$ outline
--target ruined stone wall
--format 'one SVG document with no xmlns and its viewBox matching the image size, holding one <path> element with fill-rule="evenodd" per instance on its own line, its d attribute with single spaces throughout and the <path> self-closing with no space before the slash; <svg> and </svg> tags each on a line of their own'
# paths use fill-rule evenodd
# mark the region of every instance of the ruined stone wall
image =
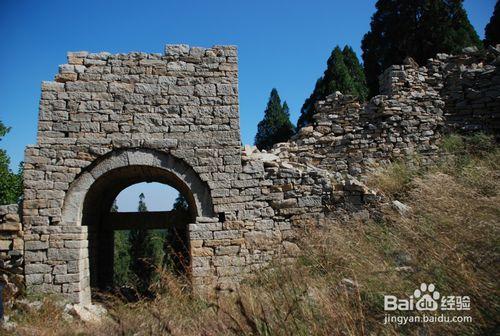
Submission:
<svg viewBox="0 0 500 336">
<path fill-rule="evenodd" d="M 112 238 L 109 232 L 96 230 L 112 200 L 124 187 L 142 181 L 156 181 L 170 184 L 194 197 L 191 205 L 197 216 L 188 227 L 191 260 L 190 273 L 194 289 L 201 292 L 234 288 L 244 275 L 262 267 L 275 258 L 286 258 L 297 253 L 297 218 L 322 218 L 333 191 L 328 175 L 314 168 L 292 166 L 258 157 L 242 157 L 239 128 L 236 48 L 232 47 L 199 48 L 176 45 L 167 47 L 165 55 L 140 53 L 120 54 L 76 52 L 68 54 L 68 64 L 62 65 L 54 82 L 43 82 L 40 106 L 37 144 L 27 148 L 25 157 L 23 219 L 25 234 L 25 264 L 26 284 L 29 291 L 62 293 L 75 302 L 88 302 L 90 295 L 90 276 L 97 266 L 90 261 L 107 258 L 103 255 L 89 256 L 89 252 L 104 244 L 110 245 Z"/>
<path fill-rule="evenodd" d="M 466 52 L 460 55 L 453 55 L 439 54 L 427 64 L 429 74 L 437 79 L 435 85 L 445 102 L 445 117 L 447 132 L 456 131 L 463 133 L 474 131 L 480 131 L 495 134 L 498 139 L 500 131 L 500 44 L 495 48 L 490 46 L 487 50 L 478 50 L 474 48 L 466 48 Z"/>
<path fill-rule="evenodd" d="M 191 48 L 184 45 L 166 46 L 165 55 L 140 53 L 120 54 L 76 52 L 68 54 L 68 64 L 62 65 L 54 82 L 43 82 L 40 106 L 37 144 L 26 149 L 24 177 L 23 223 L 25 228 L 26 271 L 26 285 L 33 291 L 64 293 L 78 302 L 88 296 L 88 228 L 81 223 L 82 204 L 71 204 L 71 193 L 79 195 L 80 189 L 71 186 L 78 180 L 96 180 L 101 172 L 87 172 L 102 157 L 112 158 L 102 170 L 111 170 L 119 166 L 150 166 L 152 158 L 146 154 L 120 154 L 126 150 L 143 149 L 161 152 L 191 168 L 208 187 L 214 208 L 197 208 L 199 217 L 215 217 L 207 221 L 217 221 L 217 213 L 229 211 L 228 217 L 235 212 L 228 203 L 216 201 L 228 197 L 232 181 L 236 179 L 242 168 L 241 164 L 238 99 L 237 53 L 235 47 Z M 185 168 L 179 168 L 176 179 L 183 179 Z M 144 182 L 149 180 L 149 176 L 142 176 Z M 69 213 L 65 219 L 64 209 Z"/>
<path fill-rule="evenodd" d="M 419 80 L 415 66 L 411 65 L 393 66 L 384 73 L 385 77 L 396 81 L 403 76 L 408 80 L 414 80 L 410 86 L 398 87 L 394 85 L 389 95 L 379 95 L 366 104 L 361 104 L 355 98 L 338 93 L 328 97 L 317 105 L 319 113 L 314 116 L 314 125 L 301 129 L 294 141 L 286 145 L 292 154 L 291 159 L 298 162 L 309 163 L 330 171 L 358 175 L 362 174 L 367 169 L 392 160 L 410 159 L 418 153 L 427 161 L 431 161 L 435 158 L 440 128 L 442 124 L 442 108 L 444 104 L 436 90 L 430 90 Z"/>
<path fill-rule="evenodd" d="M 23 232 L 19 212 L 17 205 L 4 205 L 0 207 L 0 273 L 1 277 L 0 282 L 4 288 L 4 298 L 9 299 L 18 294 L 24 286 L 24 270 L 23 266 L 24 248 Z"/>
<path fill-rule="evenodd" d="M 458 56 L 439 54 L 436 59 L 430 59 L 427 66 L 420 66 L 410 59 L 405 60 L 405 64 L 391 66 L 380 77 L 381 94 L 363 105 L 353 97 L 336 93 L 319 102 L 313 125 L 301 129 L 296 137 L 287 143 L 279 145 L 272 151 L 295 162 L 307 163 L 330 171 L 358 175 L 381 164 L 397 160 L 415 161 L 417 155 L 420 163 L 427 164 L 435 161 L 438 157 L 438 145 L 444 133 L 455 131 L 484 131 L 498 135 L 500 110 L 500 74 L 498 69 L 500 50 L 499 46 L 485 51 L 471 51 Z"/>
<path fill-rule="evenodd" d="M 90 298 L 90 275 L 96 266 L 89 262 L 89 243 L 101 245 L 112 242 L 107 232 L 98 232 L 92 222 L 102 222 L 102 216 L 118 193 L 132 183 L 154 181 L 170 184 L 190 196 L 190 206 L 196 214 L 188 228 L 191 261 L 189 272 L 195 291 L 208 292 L 235 289 L 242 278 L 274 260 L 293 258 L 299 251 L 298 242 L 304 228 L 321 224 L 327 215 L 338 210 L 354 210 L 378 196 L 353 177 L 389 161 L 414 159 L 417 154 L 423 163 L 436 161 L 442 132 L 452 128 L 467 128 L 495 130 L 498 113 L 498 56 L 492 57 L 500 48 L 482 55 L 458 57 L 439 55 L 424 68 L 409 59 L 404 64 L 390 67 L 381 77 L 382 94 L 363 104 L 352 97 L 337 93 L 318 103 L 314 124 L 301 129 L 291 141 L 277 145 L 268 153 L 249 147 L 241 148 L 239 126 L 236 48 L 224 46 L 201 48 L 176 45 L 167 47 L 164 55 L 140 53 L 120 54 L 76 52 L 68 54 L 68 64 L 62 65 L 54 82 L 45 82 L 42 86 L 37 144 L 27 148 L 25 157 L 23 214 L 26 285 L 30 291 L 61 293 L 73 301 L 87 303 Z"/>
</svg>

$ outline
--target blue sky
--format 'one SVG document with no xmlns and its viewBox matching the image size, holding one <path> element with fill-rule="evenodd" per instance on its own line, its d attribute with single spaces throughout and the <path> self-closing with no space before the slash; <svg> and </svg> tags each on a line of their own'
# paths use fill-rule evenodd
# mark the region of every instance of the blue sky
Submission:
<svg viewBox="0 0 500 336">
<path fill-rule="evenodd" d="M 2 140 L 1 147 L 6 149 L 12 160 L 12 167 L 17 169 L 18 162 L 22 160 L 25 145 L 36 143 L 37 114 L 41 80 L 52 80 L 58 69 L 58 65 L 66 63 L 66 51 L 88 50 L 92 52 L 107 51 L 112 53 L 138 51 L 162 53 L 165 44 L 178 43 L 207 47 L 217 44 L 237 44 L 239 51 L 240 122 L 243 143 L 253 143 L 257 123 L 261 120 L 271 88 L 275 87 L 290 106 L 292 122 L 296 122 L 303 102 L 310 94 L 318 77 L 323 73 L 328 56 L 335 45 L 350 44 L 360 56 L 360 41 L 369 28 L 370 18 L 374 11 L 375 0 L 285 1 L 262 0 L 160 1 L 88 0 L 81 2 L 54 0 L 0 0 L 0 114 L 0 119 L 13 130 Z M 466 0 L 464 4 L 472 23 L 482 38 L 496 0 Z M 156 192 L 146 199 L 161 199 Z"/>
</svg>

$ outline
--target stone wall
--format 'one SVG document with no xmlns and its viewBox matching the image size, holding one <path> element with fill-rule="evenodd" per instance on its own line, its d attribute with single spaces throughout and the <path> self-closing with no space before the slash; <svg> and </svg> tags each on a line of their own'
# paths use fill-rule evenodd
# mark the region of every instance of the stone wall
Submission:
<svg viewBox="0 0 500 336">
<path fill-rule="evenodd" d="M 23 232 L 21 222 L 17 205 L 4 205 L 0 207 L 0 271 L 1 277 L 0 282 L 4 287 L 4 298 L 9 299 L 18 294 L 24 286 L 24 274 L 23 263 L 24 249 Z"/>
<path fill-rule="evenodd" d="M 403 74 L 408 79 L 415 80 L 411 86 L 403 87 L 393 86 L 390 94 L 377 96 L 364 105 L 352 97 L 337 93 L 318 103 L 317 108 L 319 112 L 314 116 L 315 124 L 301 129 L 293 141 L 286 145 L 291 160 L 304 163 L 308 163 L 333 172 L 347 173 L 354 176 L 360 175 L 368 169 L 390 161 L 410 159 L 418 153 L 428 163 L 436 158 L 437 142 L 440 137 L 439 132 L 443 122 L 443 102 L 436 90 L 427 90 L 418 78 L 417 71 L 412 64 L 399 66 L 394 66 L 386 71 L 384 76 L 394 79 Z"/>
<path fill-rule="evenodd" d="M 194 289 L 200 292 L 234 288 L 242 276 L 265 265 L 274 258 L 286 258 L 297 253 L 295 223 L 301 218 L 309 216 L 320 220 L 327 204 L 331 203 L 332 187 L 327 173 L 313 167 L 293 166 L 269 158 L 242 156 L 239 127 L 236 48 L 230 46 L 203 48 L 175 45 L 166 47 L 165 55 L 140 53 L 120 54 L 76 52 L 68 54 L 68 64 L 62 65 L 54 82 L 43 82 L 39 116 L 37 145 L 27 147 L 25 160 L 23 215 L 26 257 L 25 270 L 28 291 L 62 293 L 73 301 L 87 303 L 90 298 L 92 276 L 96 272 L 110 281 L 112 266 L 112 231 L 105 229 L 105 216 L 118 193 L 129 185 L 144 181 L 155 181 L 169 184 L 181 191 L 189 202 L 194 217 L 188 227 L 191 266 L 189 270 Z"/>
<path fill-rule="evenodd" d="M 43 82 L 40 106 L 37 144 L 27 148 L 25 157 L 23 217 L 25 229 L 26 271 L 26 283 L 29 289 L 35 291 L 63 293 L 75 301 L 89 300 L 89 236 L 94 235 L 101 246 L 105 243 L 101 234 L 93 233 L 97 229 L 100 219 L 96 209 L 90 209 L 91 215 L 85 215 L 88 187 L 101 178 L 109 182 L 106 196 L 92 203 L 104 211 L 122 187 L 138 182 L 155 180 L 160 177 L 186 192 L 191 182 L 186 174 L 188 167 L 208 186 L 213 208 L 202 207 L 198 194 L 186 195 L 191 200 L 195 216 L 208 219 L 199 221 L 218 221 L 218 213 L 234 213 L 238 206 L 221 201 L 230 196 L 231 181 L 236 180 L 242 168 L 241 163 L 238 100 L 237 52 L 235 47 L 227 46 L 199 48 L 182 45 L 166 46 L 165 55 L 140 53 L 120 54 L 76 52 L 68 54 L 68 64 L 61 65 L 54 82 Z M 164 173 L 157 176 L 151 176 L 139 168 L 153 165 L 153 161 Z M 121 174 L 105 177 L 104 173 L 121 168 Z M 135 149 L 150 150 L 148 153 L 133 151 Z M 103 159 L 107 164 L 97 164 Z"/>
<path fill-rule="evenodd" d="M 473 52 L 463 56 L 440 55 L 423 68 L 408 58 L 404 64 L 390 67 L 381 77 L 382 94 L 363 104 L 352 97 L 336 93 L 319 102 L 313 125 L 301 129 L 291 141 L 277 145 L 269 152 L 260 152 L 253 147 L 241 148 L 239 131 L 237 55 L 235 47 L 223 46 L 205 48 L 171 45 L 166 48 L 164 55 L 140 53 L 120 54 L 76 52 L 68 54 L 68 64 L 62 65 L 54 82 L 42 83 L 37 144 L 27 148 L 25 157 L 23 214 L 25 259 L 24 272 L 28 290 L 63 294 L 74 302 L 89 303 L 91 278 L 96 272 L 109 281 L 112 269 L 112 231 L 105 228 L 106 215 L 119 192 L 133 183 L 154 181 L 169 184 L 184 194 L 190 205 L 192 219 L 187 228 L 190 257 L 189 274 L 195 291 L 209 295 L 216 290 L 233 290 L 242 278 L 274 260 L 293 258 L 299 252 L 298 242 L 305 228 L 322 224 L 325 217 L 331 213 L 355 210 L 378 197 L 354 177 L 393 160 L 414 160 L 417 155 L 423 164 L 434 162 L 438 157 L 438 145 L 443 133 L 452 129 L 480 129 L 497 132 L 499 92 L 498 85 L 498 48 L 485 53 Z"/>
<path fill-rule="evenodd" d="M 457 132 L 482 131 L 495 134 L 498 138 L 500 126 L 499 122 L 500 110 L 500 46 L 483 51 L 466 48 L 467 53 L 457 56 L 438 54 L 436 59 L 429 60 L 428 65 L 421 67 L 411 59 L 405 60 L 404 64 L 391 66 L 380 76 L 380 85 L 382 94 L 363 104 L 353 97 L 338 92 L 317 103 L 318 112 L 314 117 L 314 123 L 310 126 L 302 128 L 290 142 L 276 146 L 272 152 L 292 161 L 310 164 L 334 172 L 347 173 L 356 176 L 387 162 L 398 160 L 414 161 L 418 154 L 419 163 L 426 164 L 434 162 L 438 157 L 438 145 L 444 133 Z"/>
<path fill-rule="evenodd" d="M 430 75 L 436 77 L 436 86 L 446 104 L 445 109 L 445 120 L 448 131 L 468 132 L 473 131 L 480 131 L 495 134 L 498 140 L 500 130 L 500 44 L 495 48 L 490 46 L 487 50 L 478 51 L 474 48 L 466 48 L 464 53 L 460 55 L 455 55 L 438 54 L 435 59 L 430 60 L 427 66 Z"/>
</svg>

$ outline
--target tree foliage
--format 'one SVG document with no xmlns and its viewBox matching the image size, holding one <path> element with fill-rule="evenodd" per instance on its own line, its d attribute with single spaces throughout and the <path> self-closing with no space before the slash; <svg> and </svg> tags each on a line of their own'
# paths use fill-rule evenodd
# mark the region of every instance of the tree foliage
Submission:
<svg viewBox="0 0 500 336">
<path fill-rule="evenodd" d="M 10 161 L 9 157 L 4 149 L 0 149 L 0 205 L 17 203 L 19 201 L 22 194 L 22 165 L 20 165 L 19 170 L 17 174 L 11 171 L 9 167 Z M 0 120 L 0 141 L 10 131 L 10 127 L 6 127 Z"/>
<path fill-rule="evenodd" d="M 176 273 L 183 273 L 189 264 L 189 248 L 187 245 L 187 229 L 191 217 L 189 211 L 189 205 L 185 197 L 180 192 L 174 203 L 172 211 L 172 217 L 174 218 L 174 222 L 168 228 L 163 245 L 164 256 L 163 263 L 166 269 L 170 270 Z"/>
<path fill-rule="evenodd" d="M 376 4 L 376 11 L 371 20 L 371 29 L 364 37 L 362 41 L 363 59 L 366 78 L 371 95 L 377 95 L 379 90 L 378 76 L 389 66 L 393 64 L 400 64 L 408 56 L 413 58 L 420 64 L 424 64 L 428 58 L 434 57 L 436 53 L 442 52 L 447 53 L 459 53 L 464 47 L 473 46 L 481 47 L 481 41 L 471 24 L 463 7 L 463 0 L 378 0 Z"/>
<path fill-rule="evenodd" d="M 298 121 L 299 128 L 313 122 L 312 116 L 316 113 L 315 106 L 316 102 L 337 91 L 356 96 L 363 102 L 367 96 L 367 91 L 366 82 L 362 66 L 360 64 L 357 55 L 351 47 L 346 45 L 342 51 L 339 46 L 334 48 L 327 62 L 327 67 L 322 77 L 317 80 L 313 93 L 310 96 L 304 103 L 301 110 L 301 114 Z"/>
<path fill-rule="evenodd" d="M 189 205 L 186 199 L 183 195 L 179 193 L 174 202 L 173 206 L 173 210 L 175 211 L 184 212 L 187 214 L 187 213 L 189 209 Z"/>
<path fill-rule="evenodd" d="M 490 20 L 485 29 L 485 44 L 487 45 L 491 45 L 496 46 L 496 44 L 500 44 L 500 0 L 496 3 L 495 7 L 494 12 Z"/>
<path fill-rule="evenodd" d="M 258 124 L 258 130 L 255 139 L 255 145 L 260 149 L 270 149 L 274 144 L 287 141 L 295 133 L 295 129 L 290 120 L 289 108 L 286 101 L 282 104 L 277 90 L 273 88 L 270 95 L 264 117 Z"/>
<path fill-rule="evenodd" d="M 131 230 L 128 237 L 130 246 L 130 271 L 134 282 L 139 292 L 143 293 L 147 293 L 153 279 L 155 267 L 154 257 L 155 255 L 155 247 L 153 243 L 153 238 L 151 232 L 146 229 L 139 228 Z M 145 197 L 142 192 L 139 196 L 138 212 L 147 212 L 148 210 L 145 201 Z"/>
<path fill-rule="evenodd" d="M 115 286 L 122 286 L 130 284 L 130 255 L 129 232 L 131 231 L 125 230 L 118 230 L 114 232 L 114 263 L 113 282 Z M 115 199 L 109 212 L 118 212 L 119 209 Z"/>
<path fill-rule="evenodd" d="M 187 226 L 190 220 L 189 205 L 185 198 L 180 193 L 173 204 L 172 217 L 174 223 L 165 229 L 147 230 L 139 228 L 131 230 L 117 230 L 114 234 L 115 243 L 114 248 L 114 284 L 119 287 L 127 285 L 134 286 L 140 294 L 150 295 L 149 287 L 158 279 L 157 269 L 162 267 L 181 274 L 189 262 L 189 250 L 186 244 L 187 239 Z M 138 212 L 148 212 L 144 194 L 139 194 Z M 115 200 L 110 210 L 112 212 L 118 212 L 118 207 Z"/>
</svg>

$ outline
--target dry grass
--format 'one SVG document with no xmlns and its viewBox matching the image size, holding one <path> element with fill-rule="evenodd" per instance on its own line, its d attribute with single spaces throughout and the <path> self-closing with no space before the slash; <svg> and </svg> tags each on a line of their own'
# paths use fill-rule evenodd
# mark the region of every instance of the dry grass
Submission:
<svg viewBox="0 0 500 336">
<path fill-rule="evenodd" d="M 499 273 L 500 157 L 498 149 L 489 147 L 484 150 L 469 151 L 470 146 L 463 140 L 452 139 L 449 151 L 451 155 L 439 166 L 425 171 L 408 168 L 400 163 L 390 167 L 382 173 L 372 176 L 371 183 L 378 186 L 389 200 L 397 199 L 411 207 L 411 211 L 402 217 L 388 203 L 370 211 L 370 216 L 356 216 L 348 220 L 332 219 L 330 224 L 320 231 L 307 232 L 303 245 L 304 254 L 292 265 L 277 264 L 257 274 L 254 279 L 243 282 L 238 292 L 222 297 L 216 302 L 207 302 L 189 295 L 182 282 L 167 273 L 162 274 L 157 300 L 131 304 L 115 304 L 110 311 L 111 318 L 98 325 L 85 325 L 75 322 L 71 324 L 63 322 L 55 304 L 47 303 L 39 312 L 25 312 L 18 315 L 19 327 L 17 335 L 399 335 L 490 335 L 498 331 L 500 302 L 498 285 Z M 470 295 L 472 323 L 440 323 L 397 325 L 384 325 L 383 294 L 390 294 L 406 298 L 421 282 L 434 283 L 443 295 Z"/>
</svg>

